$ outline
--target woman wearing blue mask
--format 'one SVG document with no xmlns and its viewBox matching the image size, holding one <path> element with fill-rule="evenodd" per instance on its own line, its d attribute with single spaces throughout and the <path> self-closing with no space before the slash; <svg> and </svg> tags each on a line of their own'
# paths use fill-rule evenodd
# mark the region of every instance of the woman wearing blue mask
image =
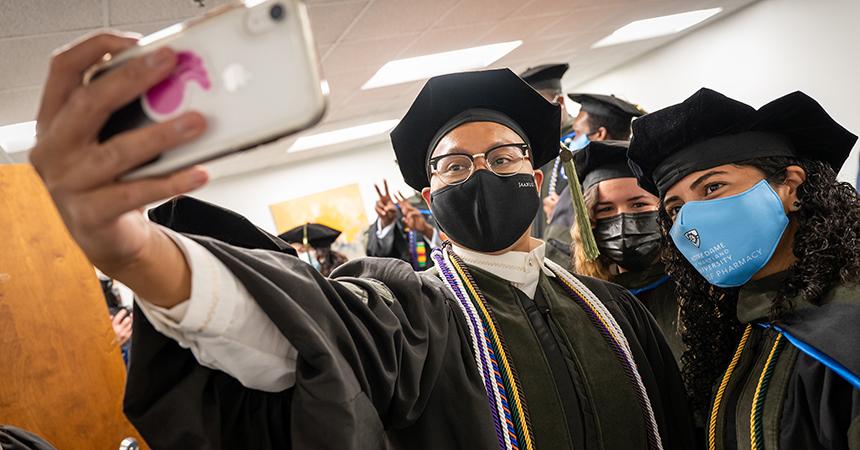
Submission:
<svg viewBox="0 0 860 450">
<path fill-rule="evenodd" d="M 682 103 L 643 117 L 633 124 L 634 136 L 627 155 L 642 187 L 661 197 L 659 220 L 667 246 L 664 257 L 668 274 L 676 281 L 682 336 L 687 349 L 682 358 L 685 381 L 696 406 L 704 419 L 710 449 L 821 448 L 831 449 L 860 448 L 860 266 L 860 198 L 850 185 L 836 181 L 836 175 L 858 138 L 836 123 L 816 101 L 797 91 L 756 109 L 704 88 Z"/>
</svg>

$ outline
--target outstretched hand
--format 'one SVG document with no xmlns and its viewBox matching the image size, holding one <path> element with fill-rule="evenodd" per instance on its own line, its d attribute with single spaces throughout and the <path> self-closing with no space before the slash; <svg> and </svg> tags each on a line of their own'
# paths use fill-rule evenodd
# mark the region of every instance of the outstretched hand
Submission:
<svg viewBox="0 0 860 450">
<path fill-rule="evenodd" d="M 387 180 L 383 180 L 383 189 L 381 190 L 379 186 L 375 184 L 374 185 L 378 197 L 375 208 L 381 227 L 384 228 L 393 223 L 397 216 L 397 208 L 393 200 L 388 187 Z"/>
<path fill-rule="evenodd" d="M 117 179 L 125 172 L 176 146 L 194 139 L 204 131 L 206 124 L 200 113 L 185 113 L 171 120 L 119 134 L 104 142 L 99 142 L 98 133 L 112 112 L 131 102 L 172 72 L 177 62 L 176 53 L 165 48 L 131 60 L 86 85 L 82 83 L 84 73 L 107 54 L 115 54 L 136 45 L 136 38 L 101 32 L 66 47 L 53 56 L 37 119 L 37 140 L 29 158 L 42 179 L 71 235 L 93 263 L 105 273 L 120 280 L 146 298 L 170 298 L 183 295 L 189 288 L 182 276 L 188 274 L 188 268 L 180 251 L 170 239 L 144 218 L 141 211 L 148 204 L 193 190 L 207 182 L 207 174 L 202 168 L 190 168 L 165 177 L 123 182 Z"/>
</svg>

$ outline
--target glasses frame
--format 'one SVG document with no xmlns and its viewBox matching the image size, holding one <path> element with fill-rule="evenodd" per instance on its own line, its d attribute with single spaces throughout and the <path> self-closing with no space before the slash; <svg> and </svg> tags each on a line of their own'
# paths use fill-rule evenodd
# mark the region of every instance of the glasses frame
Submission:
<svg viewBox="0 0 860 450">
<path fill-rule="evenodd" d="M 461 181 L 454 183 L 448 183 L 439 175 L 441 181 L 447 186 L 459 185 L 469 180 L 475 172 L 475 159 L 479 157 L 484 158 L 486 169 L 498 176 L 505 177 L 509 177 L 517 174 L 521 168 L 514 172 L 507 174 L 500 174 L 495 172 L 489 164 L 486 164 L 486 155 L 495 150 L 504 147 L 517 147 L 523 152 L 523 158 L 520 163 L 526 160 L 531 160 L 530 153 L 530 146 L 523 142 L 519 143 L 507 143 L 494 146 L 481 153 L 473 154 L 462 152 L 450 153 L 434 157 L 429 160 L 429 178 L 438 173 L 437 165 L 440 160 L 447 157 L 456 156 L 463 156 L 469 158 L 471 162 L 471 166 L 468 176 Z"/>
</svg>

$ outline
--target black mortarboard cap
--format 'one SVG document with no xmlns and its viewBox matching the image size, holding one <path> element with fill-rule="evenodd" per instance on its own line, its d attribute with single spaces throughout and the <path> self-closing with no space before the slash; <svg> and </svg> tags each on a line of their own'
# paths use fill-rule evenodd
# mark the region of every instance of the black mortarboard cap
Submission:
<svg viewBox="0 0 860 450">
<path fill-rule="evenodd" d="M 301 244 L 305 243 L 305 239 L 307 239 L 307 243 L 310 247 L 319 248 L 330 247 L 335 240 L 340 236 L 342 232 L 324 225 L 316 223 L 309 223 L 295 227 L 279 235 L 279 237 L 287 242 Z"/>
<path fill-rule="evenodd" d="M 148 216 L 151 221 L 178 232 L 210 237 L 235 246 L 251 249 L 261 249 L 277 251 L 295 255 L 296 251 L 281 239 L 266 232 L 255 225 L 243 216 L 231 210 L 188 196 L 178 196 L 148 211 Z"/>
<path fill-rule="evenodd" d="M 562 91 L 561 79 L 569 68 L 569 64 L 565 63 L 556 63 L 552 64 L 545 64 L 529 68 L 519 76 L 530 85 L 533 89 L 538 90 L 551 89 L 557 91 Z"/>
<path fill-rule="evenodd" d="M 641 107 L 611 95 L 580 93 L 567 94 L 571 100 L 581 105 L 581 110 L 591 114 L 624 118 L 631 120 L 636 117 L 639 117 L 647 113 Z"/>
<path fill-rule="evenodd" d="M 798 91 L 779 98 L 757 109 L 704 87 L 682 102 L 647 115 L 633 122 L 633 135 L 628 152 L 631 167 L 643 188 L 662 197 L 671 186 L 691 173 L 726 164 L 765 157 L 784 156 L 824 161 L 838 172 L 858 138 L 839 124 L 812 97 Z"/>
<path fill-rule="evenodd" d="M 628 165 L 627 158 L 628 141 L 596 141 L 589 143 L 587 147 L 574 153 L 574 161 L 577 173 L 584 191 L 602 181 L 619 178 L 634 178 L 635 176 Z"/>
<path fill-rule="evenodd" d="M 450 126 L 449 122 L 464 113 L 475 110 L 495 112 L 508 118 L 516 124 L 530 145 L 533 168 L 539 168 L 559 155 L 560 123 L 560 108 L 545 99 L 509 69 L 497 69 L 484 71 L 467 72 L 437 76 L 428 80 L 401 121 L 390 135 L 400 170 L 406 183 L 418 192 L 429 186 L 428 163 L 432 147 L 439 139 L 439 132 Z M 484 112 L 475 116 L 486 117 Z"/>
</svg>

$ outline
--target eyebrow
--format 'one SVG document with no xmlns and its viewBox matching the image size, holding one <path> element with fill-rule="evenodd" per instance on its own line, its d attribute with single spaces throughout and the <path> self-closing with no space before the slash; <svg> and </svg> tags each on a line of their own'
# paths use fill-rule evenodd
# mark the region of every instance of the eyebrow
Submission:
<svg viewBox="0 0 860 450">
<path fill-rule="evenodd" d="M 645 198 L 645 196 L 643 195 L 637 195 L 639 196 L 632 197 L 627 199 L 628 202 L 639 200 Z"/>
<path fill-rule="evenodd" d="M 458 154 L 456 153 L 465 154 L 470 154 L 467 149 L 460 147 L 455 146 L 455 147 L 450 148 L 450 151 L 433 156 L 434 157 L 442 156 L 450 154 Z M 487 146 L 484 151 L 478 153 L 483 153 L 492 148 L 497 146 L 509 144 L 514 144 L 517 142 L 511 142 L 498 140 Z"/>
<path fill-rule="evenodd" d="M 725 171 L 712 171 L 705 174 L 700 177 L 689 186 L 689 191 L 694 191 L 697 187 L 710 178 L 714 176 L 728 173 Z"/>
</svg>

